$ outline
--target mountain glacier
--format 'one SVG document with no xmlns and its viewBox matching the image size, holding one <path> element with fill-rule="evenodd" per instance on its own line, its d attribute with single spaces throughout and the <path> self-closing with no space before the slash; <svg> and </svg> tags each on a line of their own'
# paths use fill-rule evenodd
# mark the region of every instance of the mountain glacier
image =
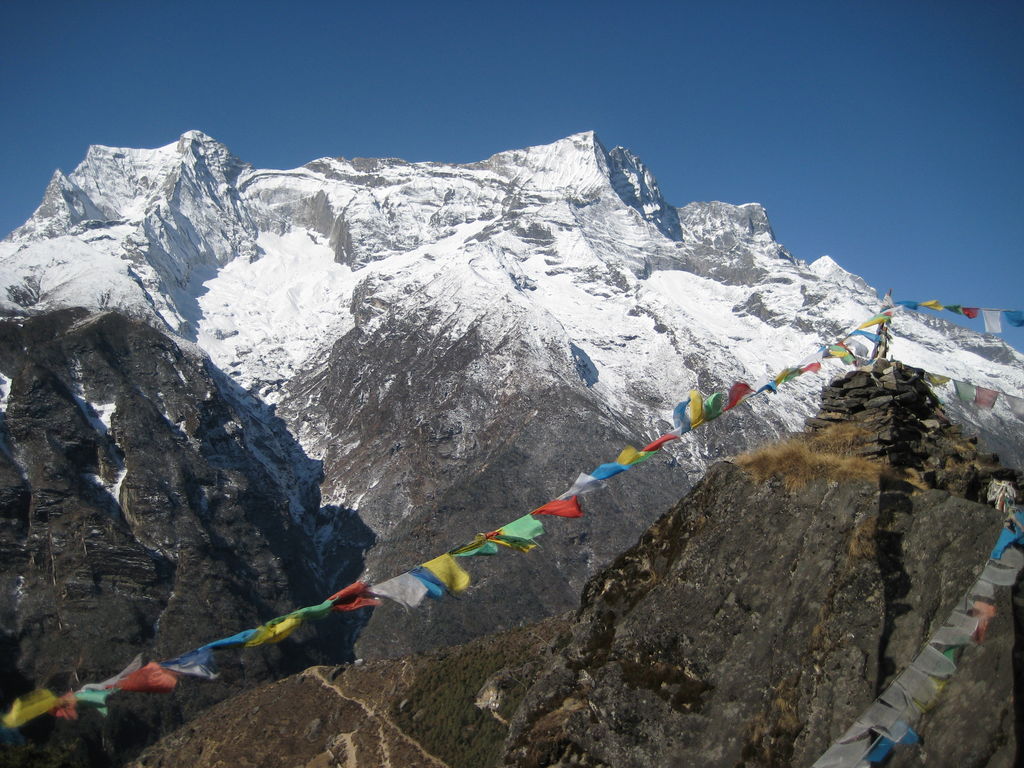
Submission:
<svg viewBox="0 0 1024 768">
<path fill-rule="evenodd" d="M 304 521 L 314 547 L 329 553 L 355 513 L 379 536 L 367 560 L 370 578 L 386 578 L 535 508 L 564 491 L 576 476 L 667 429 L 672 408 L 691 388 L 719 392 L 740 378 L 754 384 L 842 336 L 881 307 L 872 287 L 825 256 L 807 265 L 776 241 L 765 211 L 759 204 L 692 203 L 678 208 L 664 201 L 651 170 L 625 148 L 607 149 L 589 132 L 465 165 L 406 162 L 398 159 L 322 158 L 294 170 L 256 170 L 197 130 L 153 151 L 93 146 L 72 174 L 55 173 L 35 214 L 0 244 L 0 312 L 14 318 L 72 306 L 120 312 L 162 329 L 180 345 L 204 353 L 258 404 L 272 405 L 310 458 L 322 462 L 322 509 L 338 509 L 337 516 Z M 425 615 L 423 630 L 411 633 L 380 608 L 363 637 L 369 655 L 423 648 L 572 606 L 584 579 L 636 537 L 711 461 L 799 427 L 816 409 L 820 377 L 804 376 L 670 445 L 662 457 L 587 500 L 588 517 L 545 541 L 545 552 L 507 566 L 479 565 L 475 598 Z M 899 312 L 892 356 L 914 366 L 1020 396 L 1024 393 L 1024 357 L 996 337 L 975 333 L 926 314 Z M 950 399 L 949 412 L 975 429 L 1008 464 L 1020 466 L 1019 421 L 1002 401 L 986 412 Z M 501 598 L 509 580 L 523 586 L 513 607 Z M 825 363 L 824 376 L 841 371 L 839 363 Z"/>
</svg>

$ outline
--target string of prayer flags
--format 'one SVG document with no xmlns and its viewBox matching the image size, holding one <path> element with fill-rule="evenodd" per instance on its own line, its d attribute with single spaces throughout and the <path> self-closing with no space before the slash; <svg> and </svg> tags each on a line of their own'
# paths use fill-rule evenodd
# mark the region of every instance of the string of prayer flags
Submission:
<svg viewBox="0 0 1024 768">
<path fill-rule="evenodd" d="M 410 573 L 404 573 L 383 582 L 372 586 L 372 592 L 379 597 L 385 597 L 398 603 L 408 610 L 419 606 L 428 593 L 428 589 L 422 581 Z"/>
<path fill-rule="evenodd" d="M 449 591 L 456 593 L 464 591 L 470 584 L 471 580 L 469 575 L 455 560 L 451 555 L 446 553 L 422 564 L 422 568 L 434 575 Z"/>
<path fill-rule="evenodd" d="M 583 516 L 583 512 L 579 504 L 578 497 L 574 495 L 567 499 L 556 499 L 531 512 L 532 515 L 549 515 L 570 518 L 578 518 Z M 676 436 L 667 436 L 674 439 Z M 651 448 L 649 445 L 645 451 Z"/>
<path fill-rule="evenodd" d="M 984 323 L 986 333 L 1002 333 L 1002 321 L 1004 317 L 1009 324 L 1015 327 L 1024 327 L 1024 312 L 1016 310 L 992 309 L 988 308 L 966 307 L 958 304 L 944 305 L 934 299 L 926 302 L 900 301 L 894 303 L 912 310 L 917 310 L 922 307 L 938 311 L 943 309 L 974 319 L 981 313 Z"/>
</svg>

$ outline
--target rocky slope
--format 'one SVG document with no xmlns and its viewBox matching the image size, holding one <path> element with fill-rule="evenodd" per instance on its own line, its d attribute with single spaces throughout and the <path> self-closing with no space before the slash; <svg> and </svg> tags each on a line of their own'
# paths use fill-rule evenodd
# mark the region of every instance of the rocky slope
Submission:
<svg viewBox="0 0 1024 768">
<path fill-rule="evenodd" d="M 316 669 L 248 694 L 243 704 L 226 704 L 144 755 L 138 765 L 167 765 L 176 754 L 188 754 L 195 766 L 237 765 L 382 765 L 384 744 L 394 745 L 398 765 L 617 766 L 809 766 L 915 655 L 981 570 L 1001 525 L 1001 515 L 980 499 L 991 478 L 1023 480 L 953 426 L 916 370 L 881 364 L 835 382 L 798 451 L 780 444 L 712 468 L 693 490 L 642 535 L 637 543 L 587 583 L 579 609 L 567 627 L 547 635 L 546 652 L 506 653 L 508 635 L 437 654 L 330 670 Z M 916 723 L 923 744 L 897 749 L 892 765 L 1010 766 L 1017 764 L 1020 670 L 1014 654 L 1021 609 L 1006 587 L 997 593 L 997 614 L 982 645 L 968 647 L 935 706 Z M 476 745 L 480 727 L 471 707 L 493 714 L 507 734 L 503 755 L 465 764 L 463 752 L 441 753 L 455 744 Z M 422 706 L 424 691 L 463 703 L 454 729 L 432 708 Z M 470 697 L 462 670 L 484 684 Z M 360 722 L 339 713 L 361 701 Z M 828 422 L 844 424 L 846 433 L 819 429 Z M 282 740 L 256 737 L 282 728 Z M 284 714 L 273 703 L 286 698 L 292 704 Z M 430 749 L 415 734 L 438 737 Z M 478 659 L 489 659 L 490 676 L 482 672 Z"/>
<path fill-rule="evenodd" d="M 151 327 L 113 312 L 96 315 L 77 309 L 0 322 L 0 370 L 5 373 L 0 443 L 0 687 L 8 697 L 40 685 L 62 691 L 108 678 L 138 654 L 165 659 L 331 594 L 337 572 L 312 558 L 311 530 L 319 514 L 318 466 L 304 457 L 279 420 L 262 410 L 202 356 Z M 139 697 L 123 708 L 117 704 L 101 730 L 84 731 L 99 753 L 130 754 L 167 728 L 243 686 L 322 661 L 349 659 L 354 625 L 338 621 L 325 636 L 245 655 L 223 654 L 225 676 L 184 696 Z M 338 538 L 335 553 L 357 573 L 361 553 L 373 539 L 355 520 L 346 550 Z"/>
</svg>

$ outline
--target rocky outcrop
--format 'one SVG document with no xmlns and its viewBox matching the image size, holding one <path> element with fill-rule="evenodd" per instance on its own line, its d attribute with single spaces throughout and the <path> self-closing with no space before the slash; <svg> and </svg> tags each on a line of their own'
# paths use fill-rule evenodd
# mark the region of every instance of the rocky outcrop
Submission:
<svg viewBox="0 0 1024 768">
<path fill-rule="evenodd" d="M 277 419 L 255 407 L 201 355 L 186 350 L 166 335 L 114 313 L 95 315 L 72 309 L 1 325 L 0 368 L 5 378 L 5 405 L 0 438 L 0 683 L 6 699 L 38 686 L 61 692 L 110 677 L 140 652 L 150 658 L 171 658 L 201 644 L 255 625 L 300 606 L 319 602 L 338 587 L 325 582 L 309 533 L 319 514 L 318 465 L 304 458 Z M 103 723 L 103 748 L 97 732 L 92 733 L 101 762 L 136 750 L 168 728 L 242 687 L 320 662 L 348 660 L 356 624 L 336 621 L 323 642 L 314 637 L 241 655 L 222 654 L 223 678 L 182 695 L 151 697 L 129 694 L 113 698 L 111 717 Z M 362 549 L 370 544 L 363 531 L 349 530 L 352 547 L 336 546 L 332 554 L 348 560 L 349 577 L 360 569 Z M 53 721 L 46 717 L 32 726 L 38 737 Z"/>
<path fill-rule="evenodd" d="M 1001 524 L 999 512 L 948 490 L 974 495 L 984 477 L 1009 474 L 951 429 L 916 372 L 882 363 L 873 371 L 855 373 L 826 390 L 826 402 L 813 427 L 851 417 L 870 428 L 862 451 L 890 462 L 879 483 L 836 481 L 826 475 L 800 490 L 786 491 L 781 478 L 758 483 L 732 463 L 717 464 L 691 494 L 654 525 L 635 546 L 587 585 L 571 641 L 553 657 L 512 722 L 505 759 L 508 766 L 729 766 L 810 765 L 914 656 L 981 571 Z M 1012 766 L 1017 753 L 1013 613 L 1006 589 L 998 598 L 999 622 L 982 646 L 971 648 L 935 708 L 921 717 L 922 745 L 896 757 L 907 764 Z M 906 465 L 929 468 L 920 476 L 945 483 L 946 490 L 907 483 Z"/>
</svg>

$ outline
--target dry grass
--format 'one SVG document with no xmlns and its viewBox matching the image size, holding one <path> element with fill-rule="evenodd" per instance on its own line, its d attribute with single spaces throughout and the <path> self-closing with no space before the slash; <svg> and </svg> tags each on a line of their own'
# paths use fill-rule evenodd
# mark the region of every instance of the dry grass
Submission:
<svg viewBox="0 0 1024 768">
<path fill-rule="evenodd" d="M 799 437 L 767 445 L 757 450 L 738 456 L 734 461 L 761 482 L 771 477 L 780 477 L 789 491 L 804 487 L 814 479 L 825 479 L 831 481 L 862 480 L 877 481 L 884 467 L 881 463 L 857 455 L 859 448 L 867 442 L 867 432 L 852 424 L 838 424 L 813 435 Z"/>
</svg>

